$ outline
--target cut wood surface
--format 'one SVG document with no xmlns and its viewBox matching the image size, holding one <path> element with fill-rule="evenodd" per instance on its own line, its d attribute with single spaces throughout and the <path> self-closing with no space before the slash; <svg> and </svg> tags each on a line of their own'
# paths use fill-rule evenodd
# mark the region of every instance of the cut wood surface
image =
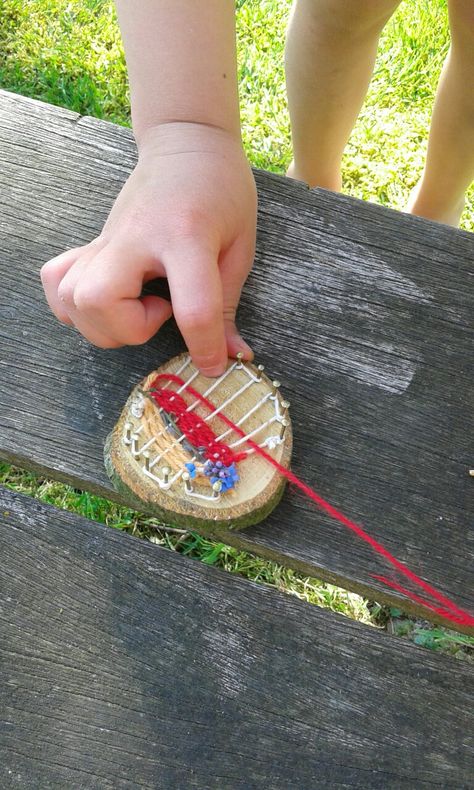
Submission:
<svg viewBox="0 0 474 790">
<path fill-rule="evenodd" d="M 291 402 L 294 442 L 292 466 L 295 472 L 421 575 L 468 609 L 473 610 L 474 500 L 472 422 L 474 411 L 473 383 L 474 235 L 321 190 L 312 190 L 279 176 L 257 172 L 260 203 L 256 262 L 243 294 L 238 323 L 270 376 L 281 379 L 283 393 Z M 7 93 L 0 94 L 0 333 L 0 457 L 115 499 L 102 463 L 103 445 L 133 386 L 161 363 L 185 348 L 171 322 L 147 345 L 105 352 L 90 346 L 76 331 L 56 323 L 43 298 L 39 278 L 40 265 L 63 250 L 89 242 L 99 233 L 118 192 L 137 160 L 132 131 Z M 290 488 L 268 520 L 241 533 L 221 530 L 220 539 L 380 600 L 400 604 L 400 598 L 370 577 L 372 573 L 387 574 L 387 568 L 367 546 Z M 417 606 L 403 602 L 404 609 L 415 612 Z"/>
<path fill-rule="evenodd" d="M 156 376 L 177 375 L 183 386 L 173 385 L 169 380 L 156 384 L 181 394 L 188 405 L 187 411 L 194 414 L 215 436 L 220 435 L 229 455 L 246 449 L 242 430 L 258 444 L 270 441 L 272 449 L 266 445 L 270 457 L 288 469 L 291 456 L 291 423 L 287 405 L 272 382 L 253 363 L 229 360 L 225 373 L 217 379 L 210 379 L 201 375 L 186 352 L 173 358 L 143 379 L 131 393 L 118 422 L 105 442 L 104 460 L 110 478 L 119 492 L 123 493 L 139 509 L 145 507 L 162 520 L 197 530 L 222 526 L 229 528 L 242 528 L 259 522 L 269 514 L 281 499 L 286 480 L 274 466 L 251 449 L 248 456 L 234 462 L 234 470 L 238 478 L 234 487 L 216 496 L 211 486 L 212 480 L 202 472 L 207 459 L 194 434 L 186 436 L 162 420 L 162 411 L 147 393 L 155 389 Z M 201 471 L 185 484 L 182 476 L 186 464 L 194 460 Z M 205 396 L 214 407 L 210 412 L 191 391 Z M 221 419 L 220 413 L 241 429 L 240 435 Z M 192 390 L 188 393 L 184 383 L 189 383 Z M 217 404 L 223 411 L 217 413 Z M 173 413 L 171 402 L 168 409 Z"/>
<path fill-rule="evenodd" d="M 0 784 L 2 788 L 207 788 L 273 788 L 375 788 L 466 788 L 473 785 L 474 686 L 471 667 L 263 587 L 6 490 L 0 488 Z"/>
</svg>

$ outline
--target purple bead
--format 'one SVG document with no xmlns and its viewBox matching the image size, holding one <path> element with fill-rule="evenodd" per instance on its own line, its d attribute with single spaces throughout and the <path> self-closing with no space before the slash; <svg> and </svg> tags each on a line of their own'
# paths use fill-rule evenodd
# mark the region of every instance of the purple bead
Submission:
<svg viewBox="0 0 474 790">
<path fill-rule="evenodd" d="M 222 470 L 218 473 L 219 478 L 226 478 L 227 476 L 227 475 L 226 471 Z"/>
<path fill-rule="evenodd" d="M 219 460 L 219 461 L 216 462 L 216 467 L 221 468 L 223 467 L 223 462 Z"/>
</svg>

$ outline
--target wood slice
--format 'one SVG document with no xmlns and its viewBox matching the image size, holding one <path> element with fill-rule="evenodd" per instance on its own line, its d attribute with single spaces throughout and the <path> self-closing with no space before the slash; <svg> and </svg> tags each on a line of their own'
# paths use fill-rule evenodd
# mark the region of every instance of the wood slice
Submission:
<svg viewBox="0 0 474 790">
<path fill-rule="evenodd" d="M 278 382 L 269 380 L 263 373 L 263 367 L 239 360 L 229 360 L 225 373 L 218 379 L 209 379 L 200 374 L 187 353 L 173 358 L 143 379 L 133 390 L 116 425 L 106 440 L 104 455 L 107 472 L 118 491 L 131 495 L 136 504 L 167 522 L 192 528 L 202 526 L 241 528 L 258 523 L 272 511 L 282 496 L 286 480 L 267 459 L 258 454 L 248 440 L 260 446 L 285 468 L 289 467 L 292 445 L 292 431 L 287 402 L 281 396 Z M 218 445 L 210 448 L 200 441 L 203 426 L 206 433 L 211 428 Z M 185 421 L 193 414 L 197 429 L 185 428 L 180 415 L 185 401 Z M 204 396 L 215 408 L 203 403 L 189 388 Z M 224 417 L 240 428 L 246 438 L 226 423 Z M 185 384 L 166 378 L 177 375 Z"/>
</svg>

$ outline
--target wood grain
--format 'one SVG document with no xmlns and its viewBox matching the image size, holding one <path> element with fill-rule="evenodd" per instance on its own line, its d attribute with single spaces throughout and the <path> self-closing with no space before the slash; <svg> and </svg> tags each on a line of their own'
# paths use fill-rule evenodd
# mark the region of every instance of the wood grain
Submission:
<svg viewBox="0 0 474 790">
<path fill-rule="evenodd" d="M 239 323 L 270 376 L 279 378 L 291 403 L 294 437 L 293 470 L 386 545 L 395 555 L 466 608 L 474 609 L 472 574 L 474 551 L 474 484 L 467 470 L 472 467 L 474 262 L 474 235 L 321 190 L 315 191 L 278 176 L 256 172 L 260 203 L 256 262 L 243 294 Z M 0 454 L 3 458 L 105 496 L 115 497 L 102 465 L 103 444 L 133 386 L 148 372 L 184 348 L 178 333 L 171 324 L 144 346 L 103 352 L 89 346 L 76 332 L 56 323 L 43 300 L 38 273 L 42 263 L 65 249 L 88 242 L 97 235 L 120 188 L 137 160 L 131 131 L 7 93 L 0 94 L 0 274 L 2 286 L 0 297 Z M 370 577 L 388 571 L 367 547 L 295 492 L 288 489 L 279 507 L 265 522 L 242 533 L 221 531 L 220 539 L 397 606 L 401 600 Z M 417 612 L 417 607 L 403 602 L 404 609 Z"/>
<path fill-rule="evenodd" d="M 0 488 L 0 787 L 97 788 L 200 788 L 204 789 L 291 788 L 444 788 L 469 788 L 474 770 L 473 739 L 473 685 L 472 668 L 247 581 Z"/>
</svg>

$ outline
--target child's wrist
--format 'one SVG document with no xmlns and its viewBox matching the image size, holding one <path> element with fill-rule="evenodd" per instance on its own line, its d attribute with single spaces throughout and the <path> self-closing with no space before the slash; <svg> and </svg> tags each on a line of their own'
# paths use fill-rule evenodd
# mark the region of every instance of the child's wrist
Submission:
<svg viewBox="0 0 474 790">
<path fill-rule="evenodd" d="M 233 145 L 243 153 L 243 147 L 240 131 L 201 122 L 179 120 L 162 122 L 142 128 L 137 131 L 134 127 L 134 134 L 140 158 L 150 153 L 157 154 L 165 150 L 167 154 L 174 153 L 180 153 L 187 149 L 189 145 L 196 146 L 198 151 L 202 143 L 204 147 L 212 140 L 218 147 L 223 144 L 228 145 Z"/>
</svg>

